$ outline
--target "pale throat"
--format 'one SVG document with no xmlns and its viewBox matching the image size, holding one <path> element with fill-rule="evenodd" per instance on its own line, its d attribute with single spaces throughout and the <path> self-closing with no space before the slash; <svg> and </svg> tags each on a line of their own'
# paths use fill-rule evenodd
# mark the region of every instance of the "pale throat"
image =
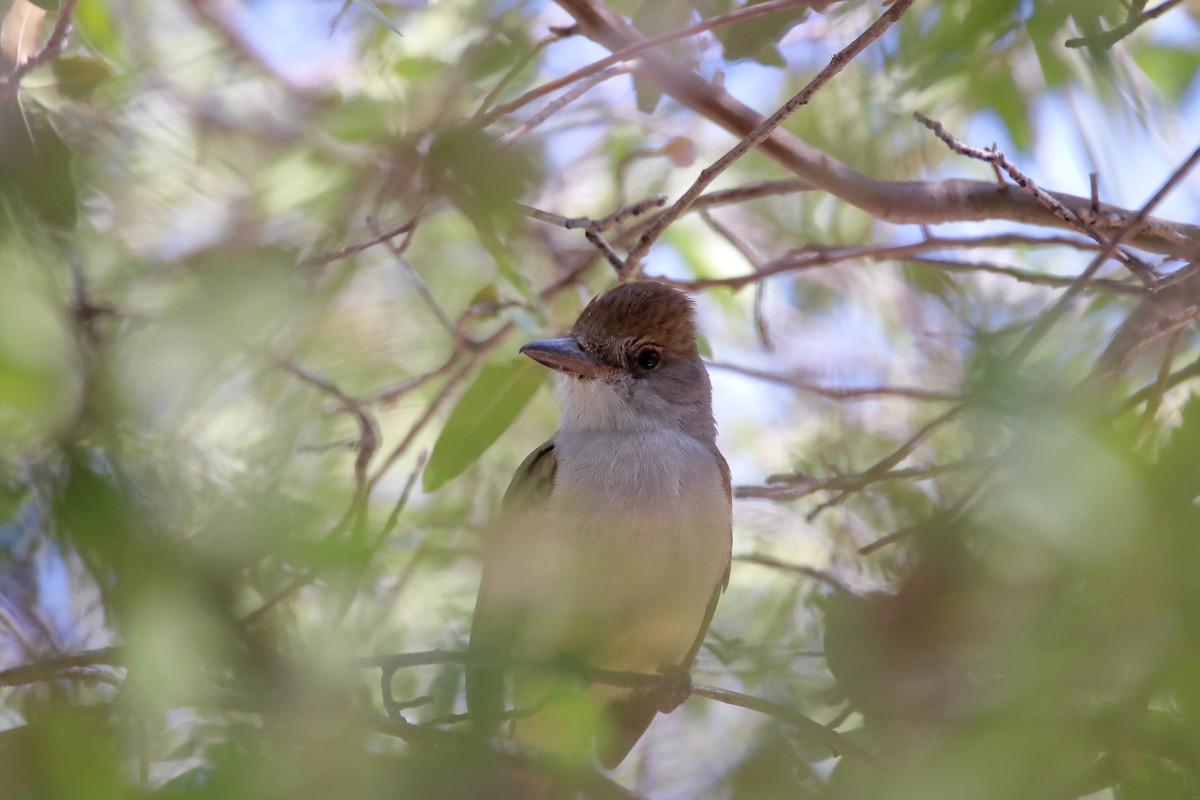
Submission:
<svg viewBox="0 0 1200 800">
<path fill-rule="evenodd" d="M 599 379 L 583 379 L 565 375 L 559 381 L 554 392 L 561 412 L 559 428 L 565 432 L 594 431 L 604 433 L 642 433 L 661 430 L 665 427 L 675 427 L 668 415 L 650 413 L 633 407 L 610 385 Z"/>
</svg>

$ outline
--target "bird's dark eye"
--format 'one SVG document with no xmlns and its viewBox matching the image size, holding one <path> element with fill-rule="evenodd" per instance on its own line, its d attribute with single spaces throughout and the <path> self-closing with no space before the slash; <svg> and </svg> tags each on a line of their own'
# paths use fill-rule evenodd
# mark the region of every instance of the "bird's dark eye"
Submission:
<svg viewBox="0 0 1200 800">
<path fill-rule="evenodd" d="M 655 368 L 660 362 L 661 358 L 661 354 L 657 349 L 651 348 L 644 348 L 637 353 L 635 357 L 636 362 L 639 367 L 645 370 L 650 370 Z"/>
</svg>

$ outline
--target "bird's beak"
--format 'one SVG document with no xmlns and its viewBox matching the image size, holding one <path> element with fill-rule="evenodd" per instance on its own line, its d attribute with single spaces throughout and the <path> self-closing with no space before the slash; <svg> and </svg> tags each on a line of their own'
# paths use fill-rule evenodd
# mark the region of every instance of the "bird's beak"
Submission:
<svg viewBox="0 0 1200 800">
<path fill-rule="evenodd" d="M 581 349 L 577 341 L 571 336 L 559 338 L 537 340 L 526 344 L 520 348 L 520 352 L 545 366 L 562 373 L 587 378 L 596 378 L 611 371 L 611 367 L 599 359 Z"/>
</svg>

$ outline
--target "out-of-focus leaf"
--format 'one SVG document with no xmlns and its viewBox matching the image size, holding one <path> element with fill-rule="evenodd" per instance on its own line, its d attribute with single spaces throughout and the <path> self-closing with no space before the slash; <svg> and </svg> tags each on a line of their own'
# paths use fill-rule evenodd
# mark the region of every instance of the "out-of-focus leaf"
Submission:
<svg viewBox="0 0 1200 800">
<path fill-rule="evenodd" d="M 0 98 L 0 148 L 0 206 L 7 204 L 13 213 L 11 218 L 39 220 L 61 228 L 74 227 L 77 211 L 77 191 L 71 168 L 71 152 L 48 118 L 48 114 L 34 104 L 22 105 L 19 95 L 9 93 Z M 6 221 L 0 213 L 0 224 Z"/>
<path fill-rule="evenodd" d="M 388 105 L 371 98 L 359 96 L 347 100 L 332 116 L 329 134 L 342 141 L 363 142 L 370 143 L 377 142 L 391 133 L 390 126 Z"/>
<path fill-rule="evenodd" d="M 999 115 L 1016 146 L 1024 151 L 1032 145 L 1032 129 L 1029 118 L 1026 98 L 1021 94 L 1010 71 L 1006 68 L 996 68 L 977 76 L 975 83 L 977 95 L 982 101 L 985 107 L 991 107 Z"/>
<path fill-rule="evenodd" d="M 715 33 L 723 48 L 725 57 L 731 61 L 745 58 L 749 58 L 768 66 L 786 66 L 785 61 L 777 46 L 794 24 L 808 17 L 808 9 L 801 7 L 793 11 L 774 14 L 718 28 Z M 759 0 L 745 4 L 752 7 L 766 0 Z"/>
<path fill-rule="evenodd" d="M 80 32 L 91 46 L 109 58 L 119 58 L 122 54 L 122 47 L 112 22 L 110 4 L 107 0 L 79 0 L 71 23 Z"/>
<path fill-rule="evenodd" d="M 444 61 L 430 57 L 416 56 L 397 60 L 393 67 L 394 72 L 401 77 L 412 79 L 428 79 L 433 77 L 449 66 Z"/>
<path fill-rule="evenodd" d="M 1195 776 L 1190 775 L 1184 770 L 1165 761 L 1153 760 L 1144 763 L 1132 774 L 1114 788 L 1114 797 L 1118 800 L 1195 800 L 1200 787 Z"/>
<path fill-rule="evenodd" d="M 422 478 L 422 485 L 426 492 L 433 492 L 459 475 L 480 458 L 483 454 L 511 425 L 545 380 L 546 370 L 530 361 L 523 359 L 486 365 L 456 404 L 435 444 Z"/>
<path fill-rule="evenodd" d="M 492 36 L 470 47 L 463 57 L 463 61 L 470 65 L 472 81 L 483 80 L 496 73 L 512 66 L 531 48 L 532 44 L 523 32 L 513 31 L 506 36 Z"/>
<path fill-rule="evenodd" d="M 12 483 L 5 481 L 0 481 L 0 522 L 9 519 L 24 502 L 29 493 L 29 487 L 16 483 Z"/>
<path fill-rule="evenodd" d="M 690 0 L 644 0 L 632 17 L 633 24 L 648 38 L 663 34 L 685 26 L 688 22 L 691 13 Z M 646 82 L 635 79 L 635 85 L 638 109 L 644 113 L 650 113 L 656 108 L 662 93 Z M 664 50 L 678 59 L 685 45 L 679 41 L 666 46 Z"/>
<path fill-rule="evenodd" d="M 404 36 L 396 25 L 375 3 L 370 0 L 354 0 L 361 6 L 393 32 L 402 37 Z"/>
<path fill-rule="evenodd" d="M 489 253 L 496 265 L 502 277 L 526 299 L 533 299 L 532 285 L 527 277 L 521 271 L 509 256 L 503 244 L 489 231 L 476 226 L 480 242 Z"/>
<path fill-rule="evenodd" d="M 444 193 L 477 225 L 495 230 L 508 228 L 517 217 L 515 202 L 523 197 L 528 187 L 540 179 L 542 169 L 538 154 L 520 143 L 501 145 L 494 138 L 475 128 L 459 127 L 443 132 L 430 144 L 428 160 L 429 170 L 442 177 Z"/>
<path fill-rule="evenodd" d="M 112 72 L 107 63 L 100 59 L 83 56 L 63 56 L 53 60 L 52 69 L 56 78 L 56 87 L 61 94 L 73 100 L 85 100 L 91 96 L 98 87 L 112 76 Z"/>
<path fill-rule="evenodd" d="M 903 268 L 904 277 L 910 284 L 919 291 L 934 297 L 945 303 L 950 301 L 954 297 L 962 297 L 962 290 L 954 276 L 946 271 L 931 266 L 914 263 L 907 263 Z"/>
<path fill-rule="evenodd" d="M 28 0 L 33 4 L 49 12 L 58 12 L 62 0 Z"/>
<path fill-rule="evenodd" d="M 78 402 L 79 386 L 74 370 L 74 353 L 68 333 L 58 311 L 48 298 L 9 275 L 8 284 L 0 294 L 0 448 L 31 437 L 39 438 L 58 433 L 69 422 Z M 9 248 L 8 257 L 19 258 L 22 254 Z"/>
<path fill-rule="evenodd" d="M 1189 48 L 1155 46 L 1142 48 L 1136 51 L 1134 57 L 1137 63 L 1150 79 L 1172 100 L 1178 101 L 1195 81 L 1200 67 L 1200 52 Z"/>
</svg>

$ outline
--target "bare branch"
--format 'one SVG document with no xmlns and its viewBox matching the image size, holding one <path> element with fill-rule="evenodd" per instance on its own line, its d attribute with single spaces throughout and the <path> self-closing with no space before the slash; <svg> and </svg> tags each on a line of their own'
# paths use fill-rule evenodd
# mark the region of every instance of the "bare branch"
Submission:
<svg viewBox="0 0 1200 800">
<path fill-rule="evenodd" d="M 487 110 L 499 95 L 511 82 L 519 74 L 544 50 L 549 46 L 563 39 L 578 35 L 578 30 L 575 25 L 562 28 L 551 28 L 551 35 L 542 39 L 522 58 L 518 61 L 488 93 L 484 98 L 472 119 L 479 120 Z"/>
<path fill-rule="evenodd" d="M 86 667 L 102 665 L 117 667 L 124 666 L 125 650 L 121 647 L 107 647 L 70 655 L 56 657 L 14 666 L 0 671 L 0 686 L 17 686 L 57 679 L 64 673 Z"/>
<path fill-rule="evenodd" d="M 78 0 L 65 0 L 59 8 L 55 25 L 45 45 L 37 52 L 21 63 L 15 65 L 5 78 L 5 91 L 15 93 L 19 87 L 21 80 L 36 68 L 57 58 L 63 51 Z"/>
<path fill-rule="evenodd" d="M 886 546 L 893 544 L 937 525 L 949 525 L 961 518 L 969 505 L 992 477 L 1000 462 L 996 458 L 976 479 L 950 507 L 939 512 L 927 519 L 884 536 L 860 548 L 858 554 L 865 557 Z"/>
<path fill-rule="evenodd" d="M 1111 238 L 1079 276 L 1074 284 L 1066 290 L 1058 302 L 1036 321 L 1033 327 L 1014 348 L 1007 358 L 1008 367 L 1013 370 L 1029 355 L 1037 344 L 1061 318 L 1069 304 L 1084 288 L 1111 253 L 1148 217 L 1150 212 L 1183 178 L 1200 160 L 1200 146 L 1168 177 L 1164 183 L 1137 213 Z"/>
<path fill-rule="evenodd" d="M 1064 225 L 1028 194 L 1008 191 L 992 182 L 958 180 L 938 181 L 875 181 L 783 129 L 776 129 L 761 145 L 759 149 L 813 187 L 827 192 L 881 220 L 896 223 L 934 224 L 943 222 L 1003 219 L 1038 225 Z M 745 137 L 763 121 L 762 116 L 730 95 L 723 87 L 707 81 L 660 52 L 648 51 L 642 54 L 644 65 L 637 70 L 638 77 L 738 137 Z M 1200 227 L 1143 216 L 1135 218 L 1133 212 L 1102 203 L 1090 223 L 1108 236 L 1132 221 L 1127 243 L 1143 249 L 1192 260 L 1200 257 Z M 575 18 L 583 34 L 616 52 L 647 40 L 600 0 L 557 0 Z M 1092 199 L 1056 192 L 1049 193 L 1077 215 L 1091 211 Z"/>
<path fill-rule="evenodd" d="M 629 280 L 636 276 L 641 260 L 669 225 L 685 212 L 712 182 L 742 156 L 765 141 L 779 125 L 798 109 L 807 104 L 820 89 L 870 44 L 876 40 L 902 16 L 914 0 L 896 0 L 877 20 L 847 46 L 833 56 L 828 65 L 823 69 L 801 90 L 769 117 L 761 122 L 722 157 L 704 170 L 688 190 L 660 217 L 646 230 L 627 256 L 621 280 Z"/>
<path fill-rule="evenodd" d="M 629 67 L 618 65 L 605 70 L 582 81 L 568 91 L 549 103 L 537 113 L 523 122 L 515 128 L 499 137 L 498 142 L 503 145 L 507 145 L 521 137 L 541 124 L 599 84 L 612 78 L 630 72 Z"/>
<path fill-rule="evenodd" d="M 754 553 L 756 554 L 733 555 L 733 561 L 753 564 L 807 576 L 827 585 L 836 590 L 849 593 L 850 591 L 836 576 L 829 572 L 805 565 L 782 561 L 770 556 Z"/>
<path fill-rule="evenodd" d="M 761 713 L 792 725 L 803 735 L 821 743 L 835 752 L 868 764 L 877 763 L 873 756 L 846 737 L 788 707 L 773 701 L 730 690 L 702 684 L 692 684 L 691 694 Z"/>
<path fill-rule="evenodd" d="M 1171 373 L 1165 378 L 1156 379 L 1153 383 L 1136 391 L 1119 404 L 1115 408 L 1114 415 L 1124 413 L 1146 401 L 1150 400 L 1156 392 L 1161 392 L 1185 382 L 1200 377 L 1200 359 L 1187 366 Z"/>
<path fill-rule="evenodd" d="M 912 387 L 892 386 L 885 385 L 865 387 L 845 388 L 824 386 L 807 382 L 796 376 L 783 375 L 725 362 L 707 361 L 707 366 L 790 387 L 833 400 L 844 401 L 868 400 L 883 397 L 902 397 L 916 400 L 939 401 L 959 401 L 963 398 L 957 393 Z"/>
<path fill-rule="evenodd" d="M 948 132 L 941 123 L 931 119 L 918 112 L 914 112 L 914 118 L 931 131 L 954 152 L 991 164 L 995 169 L 1004 171 L 1023 189 L 1033 196 L 1042 206 L 1068 226 L 1083 232 L 1099 244 L 1105 245 L 1105 237 L 1089 223 L 1041 188 L 1029 177 L 995 148 L 984 149 L 965 144 Z M 1112 252 L 1125 266 L 1148 286 L 1154 285 L 1154 277 L 1147 267 L 1136 258 L 1117 247 Z"/>
<path fill-rule="evenodd" d="M 378 668 L 389 674 L 404 668 L 445 664 L 459 664 L 485 668 L 539 670 L 571 675 L 590 682 L 626 688 L 652 688 L 672 683 L 675 679 L 674 675 L 625 672 L 597 669 L 563 661 L 528 659 L 497 660 L 484 658 L 461 651 L 434 650 L 430 651 L 359 658 L 353 663 L 360 668 Z M 692 683 L 689 688 L 691 694 L 755 711 L 792 725 L 804 736 L 822 744 L 834 751 L 868 763 L 874 763 L 874 758 L 867 752 L 843 736 L 788 707 L 768 700 L 716 687 Z"/>
<path fill-rule="evenodd" d="M 605 58 L 546 83 L 501 106 L 482 116 L 480 123 L 486 125 L 542 97 L 621 62 L 629 60 L 651 49 L 720 27 L 796 8 L 810 7 L 814 4 L 812 0 L 772 0 L 752 6 L 745 6 L 728 13 L 716 16 L 690 26 L 655 37 L 634 43 Z"/>
<path fill-rule="evenodd" d="M 598 232 L 606 231 L 632 217 L 639 216 L 654 208 L 660 207 L 666 203 L 667 199 L 666 195 L 657 195 L 625 206 L 598 220 L 594 220 L 588 217 L 566 217 L 544 211 L 522 204 L 517 204 L 521 211 L 532 218 L 567 229 L 583 229 Z"/>
<path fill-rule="evenodd" d="M 957 238 L 929 237 L 917 242 L 867 247 L 842 248 L 806 247 L 765 265 L 761 269 L 742 275 L 719 278 L 704 278 L 685 281 L 673 280 L 658 276 L 653 278 L 693 292 L 717 287 L 726 287 L 736 290 L 774 276 L 794 271 L 828 266 L 853 260 L 894 261 L 912 260 L 951 270 L 992 272 L 1033 284 L 1068 287 L 1074 285 L 1078 278 L 1061 278 L 1010 267 L 917 259 L 918 255 L 933 251 L 1019 245 L 1064 245 L 1088 249 L 1097 249 L 1079 240 L 1062 237 L 1033 237 L 1012 234 Z M 1087 287 L 1097 287 L 1128 294 L 1144 294 L 1144 290 L 1112 280 L 1090 279 L 1083 284 Z"/>
<path fill-rule="evenodd" d="M 984 459 L 967 459 L 961 461 L 900 469 L 878 470 L 872 469 L 864 472 L 846 475 L 836 475 L 825 478 L 815 478 L 800 473 L 769 476 L 767 486 L 740 486 L 735 495 L 740 498 L 757 498 L 777 500 L 793 500 L 821 491 L 837 491 L 843 495 L 859 491 L 877 483 L 896 480 L 924 480 L 944 474 L 975 468 L 988 462 Z"/>
<path fill-rule="evenodd" d="M 377 233 L 371 238 L 362 242 L 344 247 L 337 250 L 312 256 L 301 262 L 301 266 L 322 266 L 328 263 L 348 258 L 374 246 L 387 242 L 399 235 L 410 235 L 414 231 L 419 218 L 415 216 L 405 222 Z M 407 249 L 407 238 L 402 247 Z"/>
</svg>

